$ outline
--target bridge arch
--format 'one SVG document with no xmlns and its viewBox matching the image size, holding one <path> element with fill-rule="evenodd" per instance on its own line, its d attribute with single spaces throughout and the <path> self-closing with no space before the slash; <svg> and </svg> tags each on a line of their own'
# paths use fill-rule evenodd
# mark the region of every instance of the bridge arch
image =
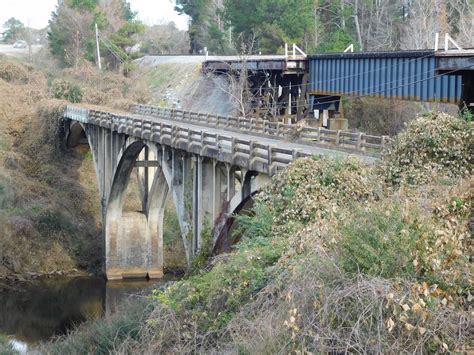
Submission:
<svg viewBox="0 0 474 355">
<path fill-rule="evenodd" d="M 80 144 L 89 144 L 88 138 L 87 138 L 85 126 L 80 122 L 76 121 L 72 121 L 70 124 L 69 129 L 67 132 L 66 141 L 66 146 L 69 148 L 73 148 Z"/>
<path fill-rule="evenodd" d="M 240 213 L 251 200 L 253 196 L 259 192 L 270 182 L 270 178 L 268 176 L 253 170 L 248 170 L 235 166 L 230 166 L 227 171 L 228 177 L 228 189 L 229 187 L 229 180 L 233 178 L 240 183 L 239 191 L 238 189 L 227 202 L 218 220 L 215 221 L 215 226 L 213 236 L 213 251 L 216 253 L 226 252 L 230 249 L 232 242 L 229 234 L 234 222 L 234 217 L 236 213 Z"/>
<path fill-rule="evenodd" d="M 179 215 L 180 210 L 178 206 L 183 203 L 177 190 L 173 183 L 172 168 L 167 161 L 167 152 L 160 145 L 147 141 L 128 138 L 118 157 L 118 163 L 113 175 L 105 213 L 106 271 L 108 279 L 120 279 L 128 277 L 144 277 L 157 278 L 163 276 L 164 256 L 163 236 L 164 222 L 164 215 L 167 198 L 170 194 L 180 222 L 181 235 L 187 258 L 189 250 L 186 244 L 186 224 Z M 142 207 L 140 211 L 124 211 L 124 204 L 125 194 L 134 169 L 136 167 Z"/>
<path fill-rule="evenodd" d="M 163 264 L 163 218 L 166 199 L 169 189 L 168 183 L 160 166 L 146 167 L 137 168 L 137 176 L 140 189 L 141 211 L 124 211 L 124 197 L 133 170 L 137 165 L 137 160 L 140 156 L 145 163 L 151 156 L 156 160 L 159 154 L 159 149 L 155 144 L 141 140 L 128 139 L 118 158 L 118 163 L 114 172 L 107 203 L 105 219 L 106 223 L 105 230 L 106 254 L 106 271 L 108 279 L 121 279 L 125 277 L 145 277 L 156 278 L 162 276 Z M 140 175 L 139 168 L 144 170 L 143 176 Z M 152 177 L 147 176 L 150 172 Z"/>
</svg>

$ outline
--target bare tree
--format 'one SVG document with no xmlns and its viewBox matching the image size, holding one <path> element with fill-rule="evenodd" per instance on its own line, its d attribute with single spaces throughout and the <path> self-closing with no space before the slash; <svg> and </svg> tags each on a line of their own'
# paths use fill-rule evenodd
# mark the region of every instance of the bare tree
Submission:
<svg viewBox="0 0 474 355">
<path fill-rule="evenodd" d="M 188 52 L 189 46 L 189 40 L 187 32 L 179 30 L 173 22 L 168 22 L 170 23 L 151 26 L 146 28 L 145 32 L 143 35 L 143 39 L 147 53 L 154 55 L 158 54 L 162 55 L 171 54 L 184 54 Z"/>
<path fill-rule="evenodd" d="M 464 48 L 470 48 L 474 47 L 474 5 L 471 0 L 450 0 L 448 8 L 448 17 L 452 26 L 454 30 L 453 33 L 456 37 L 457 42 Z"/>
<path fill-rule="evenodd" d="M 378 50 L 393 49 L 397 47 L 397 37 L 396 16 L 394 16 L 399 6 L 399 2 L 394 0 L 376 0 L 369 2 L 357 0 L 347 0 L 352 5 L 353 11 L 352 15 L 359 44 L 360 50 Z"/>
<path fill-rule="evenodd" d="M 447 20 L 446 8 L 446 4 L 445 0 L 413 0 L 409 9 L 407 21 L 401 29 L 401 49 L 420 49 L 433 48 L 434 44 L 434 34 L 449 32 L 449 28 Z"/>
</svg>

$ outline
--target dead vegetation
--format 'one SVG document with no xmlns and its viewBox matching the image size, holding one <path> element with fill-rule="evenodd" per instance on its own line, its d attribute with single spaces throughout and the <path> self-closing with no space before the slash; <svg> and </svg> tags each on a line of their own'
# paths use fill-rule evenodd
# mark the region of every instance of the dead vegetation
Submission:
<svg viewBox="0 0 474 355">
<path fill-rule="evenodd" d="M 95 173 L 90 153 L 80 150 L 68 151 L 63 148 L 61 114 L 66 101 L 52 98 L 71 99 L 67 94 L 71 87 L 77 87 L 83 102 L 104 105 L 116 108 L 125 108 L 130 103 L 146 99 L 147 91 L 132 79 L 111 73 L 100 74 L 91 65 L 83 65 L 74 70 L 69 69 L 58 72 L 52 67 L 45 65 L 42 70 L 15 60 L 0 57 L 0 150 L 0 277 L 25 277 L 29 274 L 41 274 L 57 271 L 65 272 L 78 268 L 99 270 L 103 261 L 100 210 Z M 61 78 L 60 95 L 55 95 L 54 85 Z"/>
</svg>

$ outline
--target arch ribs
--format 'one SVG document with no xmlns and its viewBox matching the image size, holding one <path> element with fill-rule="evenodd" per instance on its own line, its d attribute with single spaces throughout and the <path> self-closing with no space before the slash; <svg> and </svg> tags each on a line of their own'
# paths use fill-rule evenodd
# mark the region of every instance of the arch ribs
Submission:
<svg viewBox="0 0 474 355">
<path fill-rule="evenodd" d="M 70 124 L 70 136 L 75 124 L 80 124 L 90 146 L 97 175 L 102 212 L 106 256 L 106 274 L 108 279 L 113 280 L 131 277 L 143 277 L 158 278 L 163 275 L 164 258 L 163 253 L 163 231 L 165 203 L 169 193 L 172 197 L 179 223 L 180 230 L 188 265 L 202 247 L 212 248 L 214 243 L 212 231 L 216 220 L 223 215 L 231 215 L 236 207 L 252 193 L 268 182 L 268 178 L 263 175 L 218 159 L 205 156 L 163 143 L 154 142 L 146 138 L 137 137 L 132 130 L 123 129 L 111 130 L 105 127 L 72 120 Z M 140 211 L 124 211 L 125 192 L 133 172 L 137 176 L 141 206 Z"/>
</svg>

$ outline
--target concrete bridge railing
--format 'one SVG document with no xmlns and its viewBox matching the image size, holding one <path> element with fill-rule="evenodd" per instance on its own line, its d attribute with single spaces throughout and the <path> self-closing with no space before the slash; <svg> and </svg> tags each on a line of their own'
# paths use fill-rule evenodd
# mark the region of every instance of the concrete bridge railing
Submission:
<svg viewBox="0 0 474 355">
<path fill-rule="evenodd" d="M 115 132 L 147 140 L 164 145 L 194 153 L 204 157 L 215 158 L 221 161 L 263 173 L 271 176 L 288 165 L 294 159 L 311 155 L 296 149 L 288 149 L 260 143 L 253 140 L 247 140 L 229 136 L 181 127 L 171 121 L 170 123 L 156 122 L 150 119 L 118 115 L 112 113 L 71 106 L 66 106 L 65 117 L 74 120 L 108 129 Z"/>
<path fill-rule="evenodd" d="M 164 108 L 148 105 L 137 104 L 131 106 L 131 110 L 138 114 L 151 116 L 190 123 L 225 129 L 231 131 L 246 132 L 256 135 L 268 136 L 275 139 L 290 140 L 299 143 L 319 145 L 329 145 L 333 148 L 345 151 L 356 151 L 370 155 L 378 156 L 385 146 L 391 139 L 387 136 L 380 136 L 370 135 L 363 133 L 321 128 L 304 127 L 254 118 L 237 117 L 216 115 L 192 112 L 183 110 Z"/>
</svg>

